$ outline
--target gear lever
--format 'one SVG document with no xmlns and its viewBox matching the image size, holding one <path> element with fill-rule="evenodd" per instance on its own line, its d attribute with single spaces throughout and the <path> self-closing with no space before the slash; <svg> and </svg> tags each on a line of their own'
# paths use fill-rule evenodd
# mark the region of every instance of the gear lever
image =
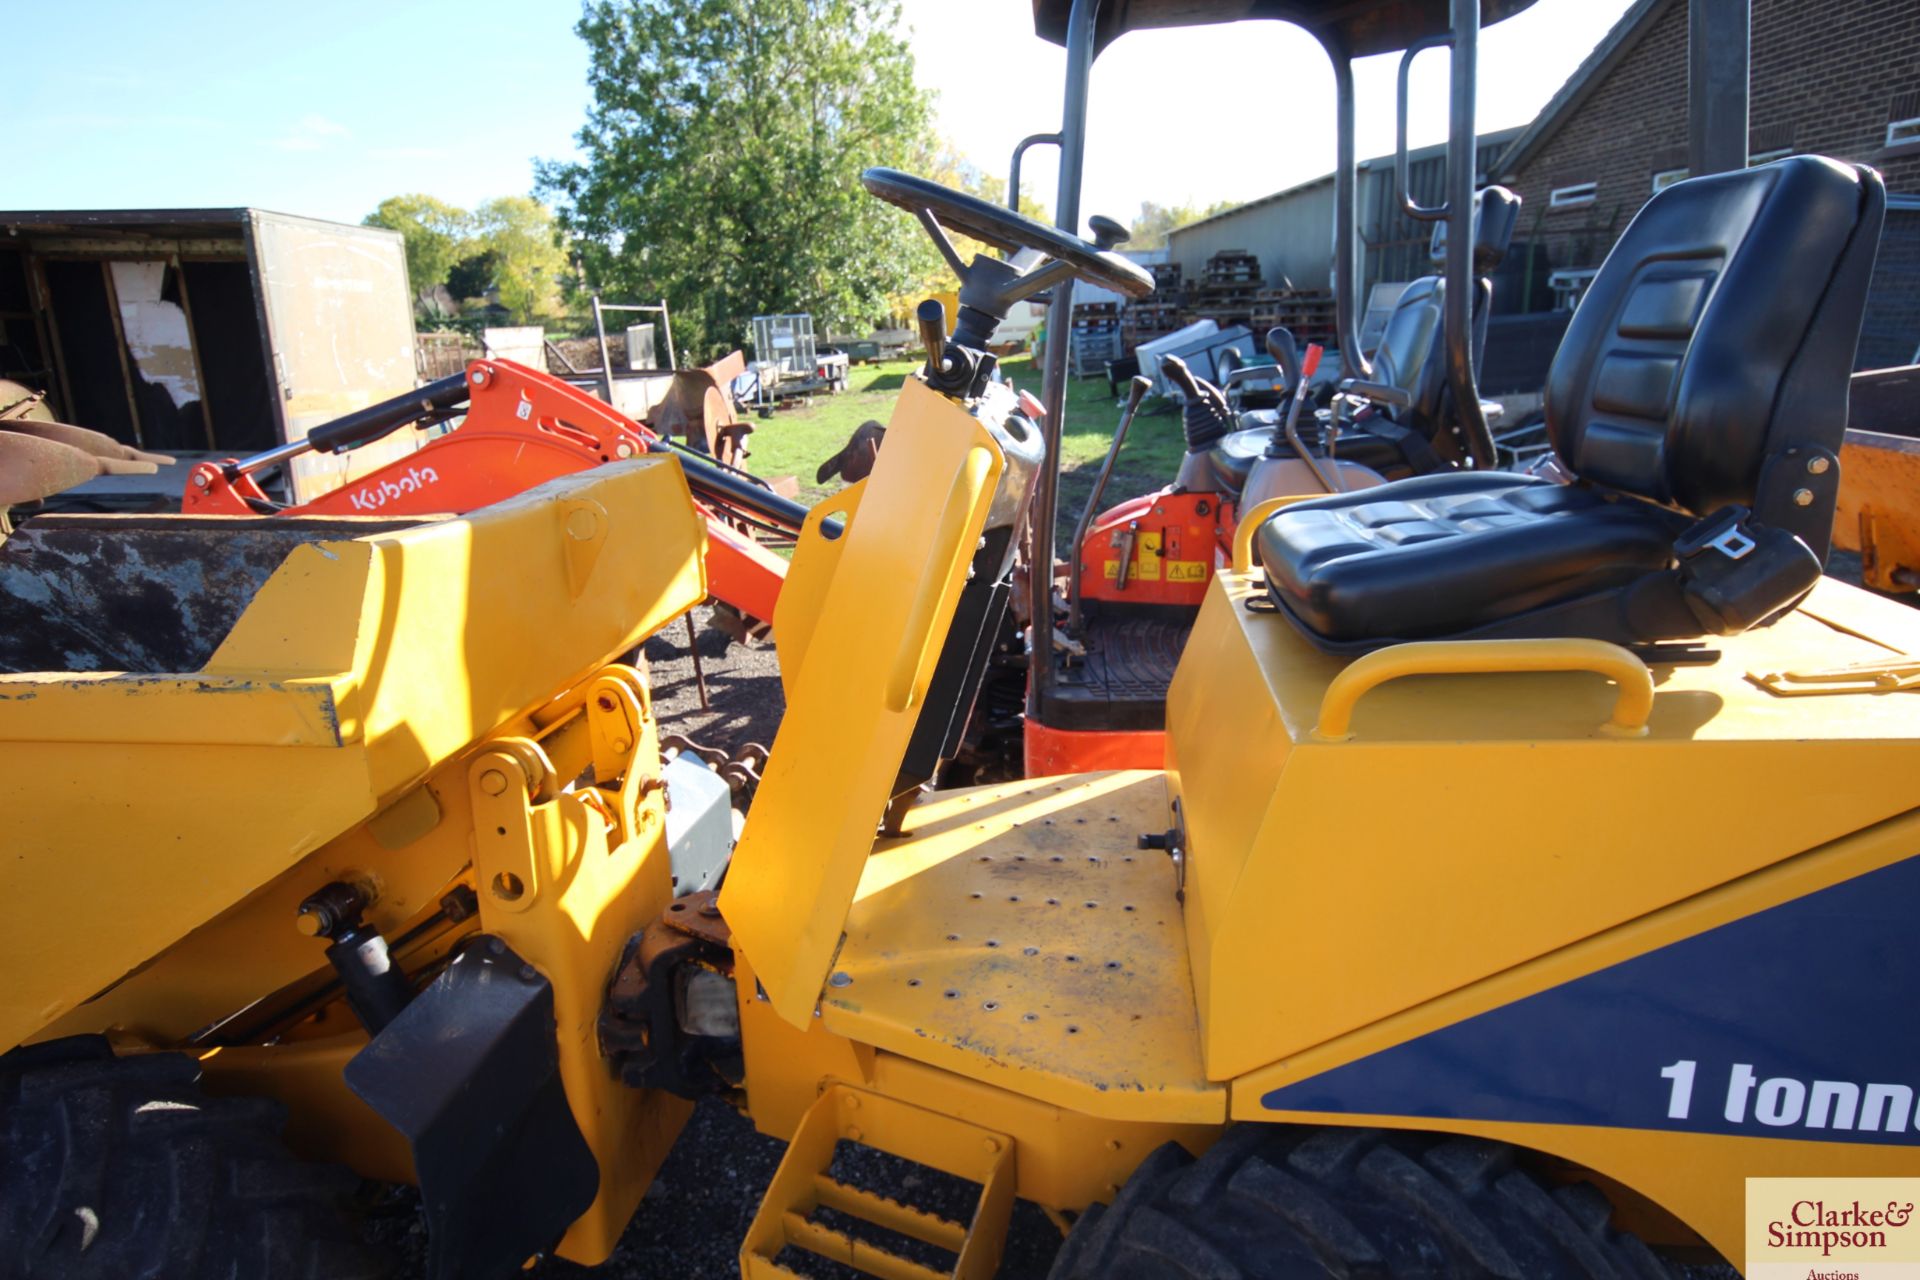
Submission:
<svg viewBox="0 0 1920 1280">
<path fill-rule="evenodd" d="M 1295 453 L 1313 472 L 1325 491 L 1329 493 L 1344 492 L 1343 478 L 1333 452 L 1334 428 L 1329 423 L 1327 445 L 1328 461 L 1332 467 L 1331 475 L 1307 448 L 1298 433 L 1298 417 L 1307 398 L 1306 380 L 1318 365 L 1321 350 L 1317 344 L 1309 344 L 1307 361 L 1303 364 L 1295 338 L 1287 328 L 1276 327 L 1269 330 L 1265 339 L 1266 349 L 1282 370 L 1287 381 L 1291 396 L 1281 427 L 1284 437 Z"/>
<path fill-rule="evenodd" d="M 946 369 L 945 351 L 947 336 L 945 308 L 941 300 L 929 298 L 917 305 L 916 320 L 919 337 L 926 351 L 929 377 L 936 378 Z"/>
<path fill-rule="evenodd" d="M 1302 388 L 1302 374 L 1300 357 L 1296 341 L 1290 330 L 1283 327 L 1275 327 L 1268 330 L 1265 336 L 1265 348 L 1283 372 L 1289 391 L 1297 395 Z"/>
</svg>

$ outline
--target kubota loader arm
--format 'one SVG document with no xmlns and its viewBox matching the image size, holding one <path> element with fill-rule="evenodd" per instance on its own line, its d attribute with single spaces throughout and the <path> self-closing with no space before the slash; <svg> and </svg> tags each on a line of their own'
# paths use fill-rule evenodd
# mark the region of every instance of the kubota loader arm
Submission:
<svg viewBox="0 0 1920 1280">
<path fill-rule="evenodd" d="M 181 505 L 186 514 L 406 515 L 469 512 L 556 478 L 648 452 L 673 452 L 680 460 L 706 520 L 711 594 L 755 620 L 770 623 L 788 563 L 744 531 L 748 522 L 796 534 L 806 511 L 743 475 L 673 444 L 596 398 L 552 376 L 503 359 L 472 362 L 465 372 L 314 429 L 306 438 L 249 459 L 202 462 L 191 471 Z M 420 422 L 431 424 L 456 413 L 464 403 L 466 416 L 458 426 L 407 455 L 306 503 L 284 508 L 275 505 L 254 478 L 257 472 L 307 449 L 336 454 Z"/>
</svg>

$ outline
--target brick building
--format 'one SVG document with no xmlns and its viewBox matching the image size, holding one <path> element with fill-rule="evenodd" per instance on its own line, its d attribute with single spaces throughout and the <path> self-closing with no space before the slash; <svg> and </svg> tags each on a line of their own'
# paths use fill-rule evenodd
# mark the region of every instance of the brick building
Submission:
<svg viewBox="0 0 1920 1280">
<path fill-rule="evenodd" d="M 1871 165 L 1884 174 L 1892 197 L 1860 352 L 1861 368 L 1908 363 L 1920 344 L 1920 0 L 1753 0 L 1749 151 L 1755 163 L 1794 153 L 1815 153 Z M 1687 175 L 1687 0 L 1639 0 L 1500 159 L 1501 180 L 1525 201 L 1516 238 L 1532 245 L 1527 271 L 1546 273 L 1568 304 L 1652 191 Z"/>
</svg>

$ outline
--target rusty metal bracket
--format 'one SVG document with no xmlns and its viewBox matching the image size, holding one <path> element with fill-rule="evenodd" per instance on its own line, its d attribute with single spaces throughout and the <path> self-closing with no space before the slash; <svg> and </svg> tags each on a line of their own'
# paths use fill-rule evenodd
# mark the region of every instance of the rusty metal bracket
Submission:
<svg viewBox="0 0 1920 1280">
<path fill-rule="evenodd" d="M 761 773 L 769 757 L 769 749 L 761 743 L 748 743 L 736 754 L 722 749 L 701 744 L 684 734 L 671 734 L 661 740 L 661 748 L 691 755 L 708 765 L 728 783 L 737 805 L 744 807 L 750 800 L 761 779 Z"/>
</svg>

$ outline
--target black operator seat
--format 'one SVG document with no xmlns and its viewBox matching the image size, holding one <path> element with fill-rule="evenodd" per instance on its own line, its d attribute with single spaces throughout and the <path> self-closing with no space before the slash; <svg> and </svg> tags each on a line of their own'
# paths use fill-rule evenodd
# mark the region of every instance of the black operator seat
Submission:
<svg viewBox="0 0 1920 1280">
<path fill-rule="evenodd" d="M 1330 652 L 1356 652 L 1414 638 L 1584 636 L 1631 644 L 1734 634 L 1771 621 L 1795 605 L 1817 581 L 1828 551 L 1848 404 L 1848 385 L 1885 209 L 1885 187 L 1874 170 L 1799 155 L 1749 170 L 1694 179 L 1666 188 L 1643 207 L 1609 255 L 1574 316 L 1550 371 L 1545 403 L 1549 438 L 1572 484 L 1494 471 L 1428 475 L 1288 507 L 1261 527 L 1255 541 L 1273 602 L 1311 639 Z"/>
<path fill-rule="evenodd" d="M 1383 406 L 1385 417 L 1432 440 L 1451 418 L 1451 393 L 1446 366 L 1442 317 L 1445 297 L 1446 223 L 1436 223 L 1429 255 L 1441 272 L 1412 281 L 1396 302 L 1373 356 L 1373 382 L 1396 388 L 1413 397 L 1406 407 Z M 1476 286 L 1472 309 L 1471 358 L 1476 371 L 1482 365 L 1492 298 L 1491 275 L 1502 262 L 1510 246 L 1521 202 L 1519 197 L 1501 187 L 1488 187 L 1476 194 L 1473 225 L 1473 271 Z"/>
<path fill-rule="evenodd" d="M 1448 469 L 1431 445 L 1443 432 L 1458 429 L 1446 363 L 1442 317 L 1445 297 L 1446 223 L 1435 225 L 1429 255 L 1441 272 L 1411 281 L 1397 300 L 1372 356 L 1373 368 L 1369 381 L 1354 384 L 1358 394 L 1383 387 L 1394 396 L 1380 398 L 1368 413 L 1356 419 L 1337 440 L 1338 457 L 1384 474 L 1410 471 L 1418 475 Z M 1491 275 L 1507 254 L 1518 218 L 1520 198 L 1502 187 L 1488 187 L 1475 195 L 1473 272 L 1476 277 L 1470 357 L 1476 370 L 1482 366 L 1492 299 Z M 1260 410 L 1243 415 L 1242 426 L 1278 427 L 1280 411 Z M 1269 455 L 1291 457 L 1292 449 L 1275 429 Z M 1317 449 L 1322 435 L 1317 427 L 1308 432 L 1308 447 Z M 1448 456 L 1464 456 L 1464 447 L 1451 447 Z"/>
</svg>

